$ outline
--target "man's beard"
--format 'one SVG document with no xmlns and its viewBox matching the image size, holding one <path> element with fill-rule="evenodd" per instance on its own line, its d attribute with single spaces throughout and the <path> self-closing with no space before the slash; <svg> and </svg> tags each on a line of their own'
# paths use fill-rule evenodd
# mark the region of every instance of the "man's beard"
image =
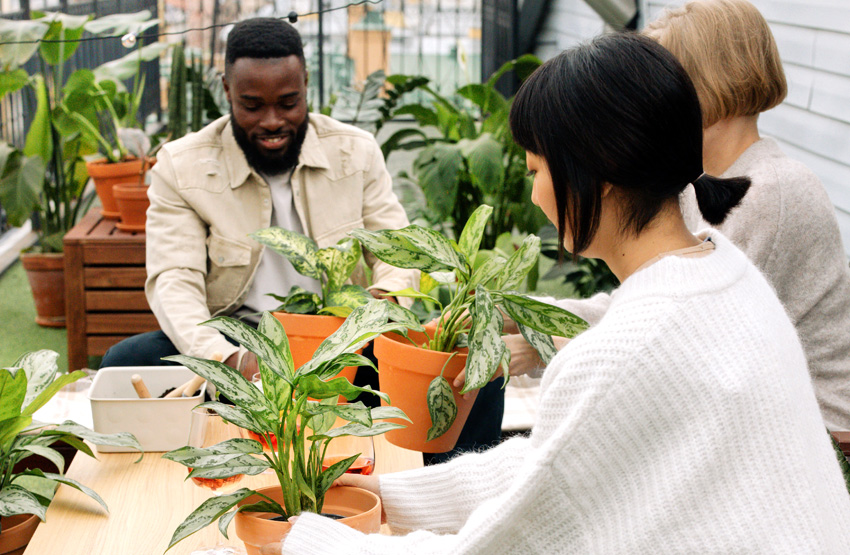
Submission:
<svg viewBox="0 0 850 555">
<path fill-rule="evenodd" d="M 236 121 L 231 107 L 231 123 L 236 141 L 243 152 L 249 165 L 262 174 L 273 176 L 284 173 L 297 165 L 302 145 L 306 135 L 309 118 L 308 114 L 294 135 L 290 144 L 282 155 L 269 157 L 261 152 L 251 140 L 246 132 Z"/>
</svg>

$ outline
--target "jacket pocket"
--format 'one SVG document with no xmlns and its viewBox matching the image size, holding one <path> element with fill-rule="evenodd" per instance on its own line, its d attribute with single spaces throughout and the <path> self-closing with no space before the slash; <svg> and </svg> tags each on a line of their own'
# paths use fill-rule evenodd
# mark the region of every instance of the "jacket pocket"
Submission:
<svg viewBox="0 0 850 555">
<path fill-rule="evenodd" d="M 249 264 L 251 259 L 251 247 L 241 243 L 212 234 L 209 239 L 208 249 L 209 255 L 209 259 L 212 265 L 222 267 L 244 266 Z"/>
</svg>

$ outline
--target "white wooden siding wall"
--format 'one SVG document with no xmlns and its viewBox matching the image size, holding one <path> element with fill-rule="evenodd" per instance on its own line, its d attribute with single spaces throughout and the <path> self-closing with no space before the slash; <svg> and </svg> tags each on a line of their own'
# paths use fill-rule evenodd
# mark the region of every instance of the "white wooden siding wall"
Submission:
<svg viewBox="0 0 850 555">
<path fill-rule="evenodd" d="M 760 128 L 764 134 L 775 137 L 789 155 L 803 162 L 820 177 L 835 206 L 846 252 L 850 255 L 850 0 L 751 0 L 767 19 L 776 38 L 788 80 L 790 94 L 782 105 L 760 117 Z M 544 25 L 537 54 L 545 60 L 560 51 L 602 31 L 604 26 L 600 18 L 581 0 L 553 0 L 550 14 Z M 640 0 L 642 23 L 652 21 L 665 6 L 683 4 L 685 0 Z"/>
</svg>

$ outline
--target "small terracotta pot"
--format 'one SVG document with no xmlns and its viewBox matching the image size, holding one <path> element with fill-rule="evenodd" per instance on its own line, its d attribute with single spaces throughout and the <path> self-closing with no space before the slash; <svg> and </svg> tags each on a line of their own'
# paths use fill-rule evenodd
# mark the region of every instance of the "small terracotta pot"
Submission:
<svg viewBox="0 0 850 555">
<path fill-rule="evenodd" d="M 40 521 L 36 515 L 24 514 L 0 518 L 0 528 L 2 528 L 0 535 L 0 555 L 22 555 L 26 547 L 33 535 Z"/>
<path fill-rule="evenodd" d="M 122 162 L 110 163 L 105 159 L 98 160 L 93 162 L 87 162 L 86 165 L 89 175 L 94 181 L 97 194 L 101 201 L 102 206 L 101 215 L 108 219 L 119 219 L 120 215 L 113 193 L 113 185 L 132 182 L 139 184 L 144 184 L 144 174 L 142 160 L 137 158 Z"/>
<path fill-rule="evenodd" d="M 380 390 L 388 395 L 392 406 L 402 409 L 412 422 L 407 422 L 400 419 L 389 419 L 407 427 L 386 432 L 385 437 L 389 442 L 400 447 L 426 453 L 440 453 L 450 451 L 455 445 L 477 395 L 477 390 L 473 391 L 470 400 L 464 399 L 452 385 L 453 395 L 459 411 L 452 426 L 442 435 L 430 441 L 426 440 L 428 430 L 432 424 L 427 404 L 427 391 L 432 380 L 439 375 L 451 354 L 416 347 L 399 334 L 387 333 L 375 338 L 374 353 L 378 361 Z M 464 368 L 467 358 L 466 349 L 459 349 L 457 354 L 447 363 L 443 376 L 451 383 Z M 429 338 L 422 332 L 408 331 L 408 336 L 418 344 L 424 344 Z"/>
<path fill-rule="evenodd" d="M 139 186 L 135 183 L 121 183 L 113 186 L 113 193 L 121 218 L 121 222 L 115 224 L 117 228 L 124 231 L 145 231 L 146 213 L 150 203 L 147 193 L 148 186 Z"/>
<path fill-rule="evenodd" d="M 334 514 L 344 516 L 338 521 L 364 533 L 376 533 L 380 531 L 381 511 L 381 502 L 379 497 L 370 491 L 353 487 L 332 487 L 326 494 L 322 512 L 328 514 Z M 266 544 L 283 541 L 291 527 L 291 523 L 269 520 L 279 515 L 271 513 L 256 513 L 238 512 L 234 518 L 236 534 L 244 542 L 248 555 L 260 555 L 260 548 Z M 273 499 L 282 505 L 283 501 L 282 491 L 279 486 L 272 486 L 255 490 Z M 237 504 L 241 506 L 263 500 L 259 495 L 253 495 Z"/>
<path fill-rule="evenodd" d="M 346 319 L 340 317 L 321 315 L 312 315 L 292 314 L 284 312 L 273 312 L 273 316 L 279 320 L 283 325 L 287 335 L 294 363 L 296 369 L 310 360 L 318 347 L 325 339 L 339 329 Z M 358 367 L 346 367 L 337 375 L 347 378 L 352 384 Z M 362 349 L 357 352 L 362 354 Z"/>
<path fill-rule="evenodd" d="M 64 257 L 62 253 L 21 253 L 20 257 L 22 265 L 25 269 L 32 292 L 37 315 L 35 319 L 36 323 L 45 327 L 65 327 L 65 297 L 64 274 Z"/>
</svg>

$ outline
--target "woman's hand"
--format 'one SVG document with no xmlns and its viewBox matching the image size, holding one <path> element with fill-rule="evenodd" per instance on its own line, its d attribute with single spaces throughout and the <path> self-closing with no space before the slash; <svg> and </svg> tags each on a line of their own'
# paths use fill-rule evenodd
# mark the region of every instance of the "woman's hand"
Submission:
<svg viewBox="0 0 850 555">
<path fill-rule="evenodd" d="M 381 496 L 380 485 L 378 476 L 374 475 L 365 475 L 351 474 L 345 473 L 334 481 L 333 486 L 352 486 L 367 490 L 375 494 L 380 498 Z M 382 502 L 382 507 L 381 522 L 386 523 L 386 515 Z"/>
<path fill-rule="evenodd" d="M 239 351 L 238 351 L 227 358 L 223 363 L 235 369 L 239 370 L 243 377 L 250 382 L 255 374 L 259 372 L 258 362 L 255 354 L 249 351 L 245 351 L 240 362 L 239 355 Z"/>
</svg>

